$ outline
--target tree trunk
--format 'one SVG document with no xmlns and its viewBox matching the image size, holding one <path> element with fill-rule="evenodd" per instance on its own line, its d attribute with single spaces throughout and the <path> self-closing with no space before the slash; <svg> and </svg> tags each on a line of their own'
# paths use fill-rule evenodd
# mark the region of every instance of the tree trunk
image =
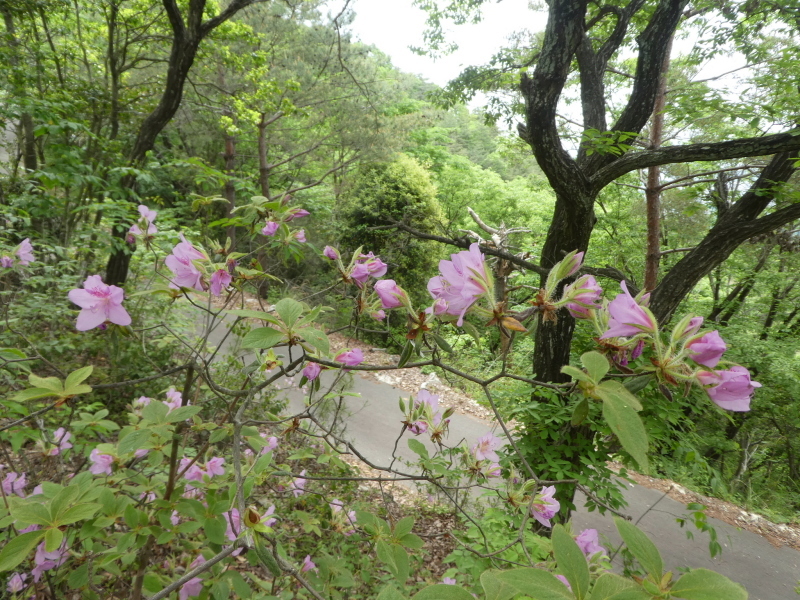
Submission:
<svg viewBox="0 0 800 600">
<path fill-rule="evenodd" d="M 661 203 L 660 168 L 657 164 L 649 167 L 645 193 L 647 208 L 647 244 L 644 289 L 649 292 L 654 289 L 658 282 L 658 276 L 661 253 Z M 651 122 L 650 141 L 650 150 L 655 149 L 661 146 L 663 134 L 664 118 L 664 111 L 666 103 L 666 91 L 667 73 L 669 68 L 672 43 L 671 37 L 659 77 L 659 84 Z"/>
<path fill-rule="evenodd" d="M 196 56 L 200 43 L 212 31 L 247 6 L 253 4 L 256 0 L 234 0 L 216 16 L 203 22 L 206 0 L 195 0 L 189 2 L 185 20 L 176 0 L 163 0 L 164 9 L 169 19 L 173 34 L 166 79 L 162 94 L 157 106 L 145 119 L 140 126 L 136 140 L 129 156 L 129 163 L 133 166 L 138 166 L 143 162 L 148 152 L 152 150 L 158 136 L 175 115 L 180 106 L 185 82 Z M 106 284 L 122 285 L 126 281 L 130 259 L 130 251 L 125 247 L 124 240 L 130 223 L 121 223 L 114 226 L 112 234 L 117 241 L 116 248 L 110 255 L 106 270 Z M 122 187 L 133 198 L 134 177 L 126 177 L 123 181 Z"/>
</svg>

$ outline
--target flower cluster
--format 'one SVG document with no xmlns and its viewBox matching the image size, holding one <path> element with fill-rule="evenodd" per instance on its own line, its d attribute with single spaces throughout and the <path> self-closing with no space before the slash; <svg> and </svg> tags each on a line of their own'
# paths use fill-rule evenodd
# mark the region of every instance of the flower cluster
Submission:
<svg viewBox="0 0 800 600">
<path fill-rule="evenodd" d="M 451 260 L 442 260 L 439 264 L 440 275 L 430 279 L 427 285 L 427 289 L 434 300 L 438 302 L 438 307 L 433 307 L 433 312 L 440 314 L 446 313 L 457 317 L 457 325 L 462 326 L 466 312 L 481 298 L 485 298 L 493 307 L 494 297 L 493 278 L 486 263 L 484 255 L 479 251 L 479 244 L 473 243 L 468 250 L 451 255 Z"/>
<path fill-rule="evenodd" d="M 144 205 L 139 205 L 138 210 L 140 217 L 137 223 L 130 227 L 127 237 L 127 241 L 131 243 L 135 242 L 136 237 L 142 237 L 145 241 L 152 239 L 158 231 L 157 227 L 153 224 L 157 215 L 157 211 L 150 209 Z"/>
<path fill-rule="evenodd" d="M 26 266 L 35 260 L 33 253 L 33 247 L 29 238 L 26 238 L 14 249 L 13 254 L 16 256 L 20 266 Z M 15 262 L 13 256 L 3 255 L 0 259 L 0 267 L 5 268 L 12 268 Z"/>
<path fill-rule="evenodd" d="M 403 422 L 406 428 L 414 435 L 421 435 L 427 432 L 434 442 L 439 441 L 446 435 L 449 425 L 449 417 L 454 413 L 453 409 L 449 408 L 442 413 L 439 409 L 439 396 L 431 393 L 425 389 L 420 389 L 415 400 L 409 406 Z M 406 412 L 405 404 L 401 399 L 401 411 Z"/>
<path fill-rule="evenodd" d="M 262 235 L 269 237 L 275 237 L 280 230 L 285 244 L 294 241 L 301 243 L 306 243 L 305 231 L 303 229 L 297 230 L 292 230 L 286 225 L 293 220 L 309 216 L 310 212 L 302 208 L 296 207 L 287 208 L 285 205 L 289 200 L 287 196 L 277 210 L 272 212 L 266 219 L 264 227 L 261 230 Z"/>
</svg>

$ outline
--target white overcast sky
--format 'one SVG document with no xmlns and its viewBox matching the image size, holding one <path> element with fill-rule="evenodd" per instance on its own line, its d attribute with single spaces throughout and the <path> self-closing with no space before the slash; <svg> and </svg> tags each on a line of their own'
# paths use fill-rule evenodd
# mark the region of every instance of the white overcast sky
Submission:
<svg viewBox="0 0 800 600">
<path fill-rule="evenodd" d="M 487 3 L 483 10 L 484 19 L 478 24 L 453 27 L 447 38 L 458 44 L 459 50 L 453 54 L 435 61 L 429 57 L 416 55 L 407 48 L 411 45 L 422 46 L 422 35 L 425 25 L 425 15 L 423 11 L 412 6 L 412 0 L 353 0 L 351 4 L 356 16 L 351 28 L 356 37 L 366 43 L 374 45 L 391 57 L 393 64 L 403 71 L 420 75 L 431 82 L 443 86 L 458 75 L 465 66 L 485 64 L 497 50 L 501 48 L 509 34 L 524 29 L 536 31 L 544 28 L 546 17 L 544 13 L 535 13 L 528 8 L 528 0 L 502 0 L 498 3 Z M 329 5 L 334 8 L 336 3 Z"/>
</svg>

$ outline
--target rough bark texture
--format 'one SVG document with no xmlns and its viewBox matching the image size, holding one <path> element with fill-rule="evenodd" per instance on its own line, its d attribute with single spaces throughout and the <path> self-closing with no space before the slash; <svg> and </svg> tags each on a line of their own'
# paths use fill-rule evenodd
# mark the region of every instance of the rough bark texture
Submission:
<svg viewBox="0 0 800 600">
<path fill-rule="evenodd" d="M 641 0 L 631 0 L 625 8 L 605 7 L 587 24 L 587 0 L 551 0 L 541 51 L 532 76 L 523 75 L 519 86 L 525 101 L 525 124 L 519 127 L 520 135 L 530 146 L 556 197 L 553 219 L 541 251 L 540 272 L 546 272 L 570 250 L 586 251 L 595 222 L 593 206 L 598 194 L 613 181 L 631 171 L 668 164 L 775 155 L 751 189 L 724 212 L 702 242 L 665 275 L 652 294 L 651 308 L 658 319 L 665 322 L 698 281 L 727 258 L 738 245 L 757 234 L 765 233 L 800 216 L 800 203 L 781 208 L 764 217 L 760 216 L 775 199 L 781 183 L 786 182 L 795 170 L 789 153 L 800 150 L 800 138 L 795 131 L 760 137 L 719 142 L 661 147 L 628 152 L 621 156 L 610 153 L 589 153 L 582 147 L 574 160 L 562 146 L 556 122 L 557 105 L 571 69 L 576 62 L 580 73 L 584 127 L 604 132 L 607 123 L 603 78 L 609 59 L 619 47 L 631 22 L 648 21 L 637 38 L 638 56 L 633 86 L 627 103 L 611 131 L 640 133 L 656 108 L 661 72 L 668 58 L 670 43 L 687 4 L 686 0 L 661 0 L 645 9 Z M 569 362 L 574 320 L 567 314 L 560 314 L 557 322 L 540 322 L 536 332 L 532 371 L 537 379 L 553 382 L 564 381 L 560 368 Z M 556 444 L 566 447 L 563 454 L 580 470 L 580 459 L 569 451 L 576 440 L 591 434 L 587 429 L 566 427 Z M 604 19 L 616 19 L 615 26 L 605 41 L 592 38 L 592 27 Z M 546 476 L 547 466 L 540 465 Z"/>
</svg>

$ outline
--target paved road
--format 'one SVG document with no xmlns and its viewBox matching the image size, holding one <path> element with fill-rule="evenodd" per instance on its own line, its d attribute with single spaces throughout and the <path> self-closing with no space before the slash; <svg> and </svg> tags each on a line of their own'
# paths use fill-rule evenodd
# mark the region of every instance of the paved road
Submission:
<svg viewBox="0 0 800 600">
<path fill-rule="evenodd" d="M 713 560 L 709 556 L 707 534 L 695 531 L 692 541 L 674 519 L 687 513 L 685 506 L 658 491 L 627 483 L 624 494 L 629 505 L 626 511 L 654 541 L 664 557 L 665 568 L 677 573 L 679 569 L 687 567 L 705 567 L 715 570 L 744 585 L 749 591 L 751 600 L 791 600 L 795 596 L 794 589 L 800 579 L 800 552 L 787 547 L 775 548 L 765 538 L 745 530 L 741 530 L 709 517 L 709 521 L 716 529 L 724 553 Z M 360 398 L 346 398 L 351 415 L 347 423 L 347 437 L 358 442 L 357 446 L 367 458 L 381 465 L 389 465 L 394 441 L 400 429 L 401 416 L 397 401 L 398 397 L 409 397 L 408 392 L 354 375 L 352 391 L 360 394 Z M 603 516 L 596 512 L 588 513 L 580 501 L 580 508 L 574 513 L 573 522 L 577 530 L 589 527 L 596 528 L 609 544 L 620 544 L 611 515 Z M 469 415 L 453 414 L 450 425 L 450 444 L 464 438 L 469 445 L 492 428 L 485 422 Z M 295 391 L 290 393 L 290 407 L 299 410 L 303 407 L 302 395 Z M 415 456 L 408 448 L 404 438 L 398 446 L 398 454 L 413 461 Z M 431 450 L 434 446 L 420 436 L 419 441 L 426 441 Z"/>
<path fill-rule="evenodd" d="M 653 540 L 663 555 L 666 568 L 674 571 L 686 567 L 706 567 L 721 573 L 745 586 L 752 600 L 789 600 L 800 597 L 793 592 L 800 579 L 800 552 L 785 547 L 776 549 L 765 538 L 745 530 L 741 530 L 709 517 L 709 523 L 715 527 L 723 550 L 722 556 L 710 559 L 707 535 L 695 531 L 694 540 L 690 540 L 674 519 L 687 512 L 684 506 L 660 492 L 627 483 L 624 494 L 628 504 L 626 511 Z M 402 417 L 398 405 L 398 397 L 409 397 L 408 392 L 352 374 L 352 390 L 361 397 L 347 397 L 345 401 L 348 413 L 346 437 L 357 442 L 357 446 L 364 456 L 376 464 L 386 466 L 391 462 L 391 455 Z M 471 447 L 477 439 L 491 429 L 491 425 L 474 417 L 456 413 L 451 418 L 449 444 L 454 445 L 463 437 Z M 574 513 L 573 522 L 578 530 L 588 527 L 596 528 L 609 544 L 620 543 L 611 517 L 587 512 L 579 501 L 580 508 Z M 297 389 L 288 388 L 289 408 L 299 411 L 303 409 L 303 395 Z M 417 456 L 409 450 L 405 438 L 398 446 L 398 455 L 411 460 Z M 418 440 L 425 442 L 432 451 L 433 445 L 421 435 Z M 330 377 L 330 373 L 323 373 L 323 377 Z"/>
</svg>

